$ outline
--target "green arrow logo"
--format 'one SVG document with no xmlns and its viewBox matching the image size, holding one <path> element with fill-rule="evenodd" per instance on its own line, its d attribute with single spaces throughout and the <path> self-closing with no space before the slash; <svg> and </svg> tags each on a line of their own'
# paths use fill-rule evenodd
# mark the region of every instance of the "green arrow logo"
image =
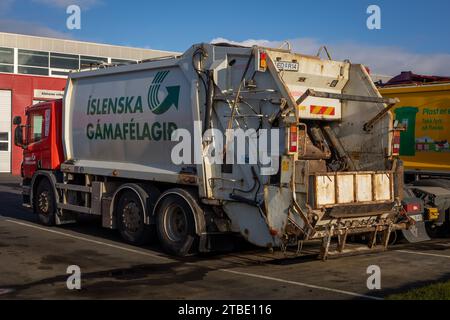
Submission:
<svg viewBox="0 0 450 320">
<path fill-rule="evenodd" d="M 167 94 L 163 101 L 161 103 L 158 96 L 163 82 L 169 73 L 171 71 L 159 71 L 155 76 L 149 88 L 148 97 L 148 104 L 150 109 L 153 113 L 158 115 L 162 114 L 166 112 L 173 106 L 178 109 L 180 86 L 169 86 L 165 87 Z"/>
</svg>

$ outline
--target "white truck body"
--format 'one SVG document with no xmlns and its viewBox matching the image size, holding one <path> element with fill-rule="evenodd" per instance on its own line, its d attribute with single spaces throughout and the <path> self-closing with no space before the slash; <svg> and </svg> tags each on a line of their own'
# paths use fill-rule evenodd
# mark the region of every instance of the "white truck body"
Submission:
<svg viewBox="0 0 450 320">
<path fill-rule="evenodd" d="M 402 166 L 391 153 L 393 123 L 391 113 L 385 113 L 367 131 L 363 125 L 384 111 L 385 103 L 362 65 L 320 59 L 280 50 L 256 47 L 250 48 L 222 45 L 201 44 L 194 46 L 181 56 L 129 65 L 71 74 L 64 97 L 63 129 L 63 143 L 66 161 L 61 168 L 62 172 L 176 185 L 195 189 L 200 205 L 224 211 L 231 223 L 231 231 L 238 232 L 253 244 L 264 247 L 284 246 L 296 240 L 324 239 L 324 250 L 327 255 L 331 237 L 345 238 L 348 234 L 370 232 L 388 232 L 405 226 L 399 224 L 399 184 Z M 238 152 L 221 145 L 215 137 L 201 140 L 206 129 L 217 129 L 222 132 L 231 129 L 269 130 L 268 142 L 272 137 L 270 129 L 280 130 L 277 142 L 270 142 L 267 153 L 276 169 L 267 171 L 267 164 L 210 164 L 204 159 L 211 148 L 223 153 Z M 172 151 L 181 141 L 170 141 L 175 129 L 184 129 L 191 133 L 193 150 L 192 164 L 174 164 Z M 296 152 L 289 151 L 289 129 L 297 125 L 299 140 L 295 142 L 298 148 Z M 313 128 L 323 136 L 330 137 L 318 140 L 311 137 Z M 247 150 L 244 158 L 252 157 Z"/>
</svg>

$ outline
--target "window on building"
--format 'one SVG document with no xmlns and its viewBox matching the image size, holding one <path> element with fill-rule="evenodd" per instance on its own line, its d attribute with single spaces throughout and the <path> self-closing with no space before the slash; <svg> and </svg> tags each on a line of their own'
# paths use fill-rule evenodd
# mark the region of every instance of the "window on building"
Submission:
<svg viewBox="0 0 450 320">
<path fill-rule="evenodd" d="M 11 48 L 6 48 L 0 47 L 0 72 L 13 73 L 14 71 L 14 50 Z"/>
<path fill-rule="evenodd" d="M 68 76 L 70 72 L 68 71 L 67 71 L 51 70 L 51 75 L 54 76 L 59 76 L 66 77 Z"/>
<path fill-rule="evenodd" d="M 80 58 L 80 68 L 83 69 L 95 67 L 103 63 L 107 63 L 108 62 L 108 58 L 102 57 L 82 56 Z"/>
<path fill-rule="evenodd" d="M 34 143 L 39 141 L 42 139 L 43 127 L 43 116 L 40 114 L 33 114 L 31 120 L 30 137 L 31 141 L 29 142 Z"/>
<path fill-rule="evenodd" d="M 0 64 L 0 72 L 7 73 L 12 73 L 14 72 L 14 68 L 13 65 L 4 65 Z"/>
<path fill-rule="evenodd" d="M 20 50 L 19 48 L 18 53 L 18 64 L 19 62 L 18 72 L 24 74 L 45 75 L 49 76 L 49 53 L 40 51 Z"/>
<path fill-rule="evenodd" d="M 9 133 L 7 132 L 0 132 L 0 151 L 9 151 Z"/>
<path fill-rule="evenodd" d="M 44 67 L 48 68 L 49 66 L 49 53 L 47 52 L 38 51 L 22 50 L 18 49 L 18 59 L 19 65 L 28 66 L 40 67 Z"/>
<path fill-rule="evenodd" d="M 19 66 L 18 68 L 18 72 L 22 74 L 40 75 L 47 76 L 49 75 L 49 69 L 47 68 L 43 68 L 27 67 Z"/>
<path fill-rule="evenodd" d="M 111 63 L 114 65 L 121 65 L 133 63 L 136 63 L 136 60 L 132 60 L 118 59 L 111 59 Z"/>
<path fill-rule="evenodd" d="M 11 48 L 4 48 L 0 47 L 0 63 L 3 64 L 14 64 L 14 50 Z"/>
<path fill-rule="evenodd" d="M 74 55 L 55 53 L 50 53 L 50 67 L 53 68 L 63 69 L 70 70 L 78 70 L 79 68 L 79 57 L 78 55 Z"/>
</svg>

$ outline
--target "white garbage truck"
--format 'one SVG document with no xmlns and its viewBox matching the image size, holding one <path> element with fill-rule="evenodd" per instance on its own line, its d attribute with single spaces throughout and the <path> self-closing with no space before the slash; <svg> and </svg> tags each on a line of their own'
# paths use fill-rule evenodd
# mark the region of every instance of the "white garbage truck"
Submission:
<svg viewBox="0 0 450 320">
<path fill-rule="evenodd" d="M 210 251 L 234 234 L 259 247 L 284 249 L 308 240 L 321 240 L 320 258 L 351 252 L 354 246 L 346 246 L 348 236 L 365 234 L 370 241 L 354 250 L 386 249 L 391 232 L 409 227 L 411 222 L 401 205 L 403 166 L 398 157 L 398 135 L 389 109 L 397 100 L 381 98 L 363 65 L 321 59 L 294 53 L 288 50 L 218 44 L 197 44 L 182 55 L 70 74 L 63 100 L 38 104 L 27 110 L 27 125 L 21 125 L 21 119 L 16 119 L 16 144 L 24 147 L 23 180 L 24 203 L 31 206 L 42 222 L 49 225 L 74 222 L 79 214 L 100 215 L 104 227 L 118 229 L 126 242 L 139 245 L 156 235 L 164 249 L 173 254 L 182 256 L 193 253 Z"/>
</svg>

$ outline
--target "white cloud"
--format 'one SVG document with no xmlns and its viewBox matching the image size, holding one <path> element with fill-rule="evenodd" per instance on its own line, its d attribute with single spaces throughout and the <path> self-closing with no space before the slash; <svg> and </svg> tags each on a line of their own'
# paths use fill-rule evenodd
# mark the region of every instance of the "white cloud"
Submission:
<svg viewBox="0 0 450 320">
<path fill-rule="evenodd" d="M 276 41 L 262 40 L 250 39 L 240 42 L 230 40 L 223 38 L 216 38 L 211 41 L 213 43 L 218 43 L 222 42 L 236 45 L 249 46 L 257 45 L 266 47 L 277 48 L 283 47 L 286 48 L 285 41 Z M 309 55 L 316 54 L 320 46 L 315 39 L 305 38 L 298 38 L 300 39 L 291 40 L 287 41 L 291 44 L 293 51 L 294 51 Z"/>
<path fill-rule="evenodd" d="M 94 6 L 98 5 L 102 3 L 101 0 L 33 0 L 33 2 L 40 3 L 44 5 L 48 5 L 61 8 L 66 8 L 71 5 L 77 5 L 81 7 L 83 9 L 89 9 Z"/>
<path fill-rule="evenodd" d="M 333 59 L 340 60 L 348 59 L 354 63 L 361 63 L 369 67 L 373 73 L 391 75 L 396 75 L 403 71 L 412 71 L 419 74 L 450 76 L 450 54 L 446 53 L 440 53 L 424 54 L 411 52 L 401 47 L 389 46 L 376 46 L 360 44 L 353 42 L 339 42 L 326 45 Z M 310 55 L 315 55 L 323 44 L 316 39 L 306 38 L 290 39 L 293 51 Z M 240 42 L 231 41 L 223 38 L 217 38 L 211 41 L 212 43 L 225 42 L 247 46 L 258 45 L 276 48 L 282 45 L 283 41 L 256 40 L 252 39 Z"/>
<path fill-rule="evenodd" d="M 9 19 L 0 19 L 0 32 L 7 32 L 23 34 L 38 36 L 50 37 L 59 38 L 71 38 L 71 36 L 65 33 L 57 31 L 42 25 L 36 23 Z"/>
</svg>

